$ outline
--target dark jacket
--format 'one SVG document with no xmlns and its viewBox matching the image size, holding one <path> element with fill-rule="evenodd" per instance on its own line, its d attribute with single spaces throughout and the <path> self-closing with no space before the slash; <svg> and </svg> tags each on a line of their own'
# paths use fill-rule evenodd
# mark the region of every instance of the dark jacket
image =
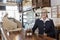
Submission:
<svg viewBox="0 0 60 40">
<path fill-rule="evenodd" d="M 47 35 L 48 36 L 56 38 L 55 37 L 55 30 L 53 20 L 49 19 L 50 20 L 45 22 L 45 24 L 42 20 L 38 19 L 35 21 L 34 27 L 32 28 L 33 34 L 38 27 L 39 33 L 40 35 L 41 33 L 43 36 L 44 31 Z"/>
</svg>

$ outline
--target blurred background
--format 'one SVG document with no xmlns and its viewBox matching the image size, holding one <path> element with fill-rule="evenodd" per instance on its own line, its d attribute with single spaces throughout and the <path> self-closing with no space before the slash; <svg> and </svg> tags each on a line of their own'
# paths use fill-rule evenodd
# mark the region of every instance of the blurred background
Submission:
<svg viewBox="0 0 60 40">
<path fill-rule="evenodd" d="M 25 30 L 30 29 L 32 28 L 34 24 L 36 19 L 39 18 L 40 18 L 41 10 L 42 8 L 47 9 L 48 13 L 48 17 L 52 19 L 53 19 L 55 27 L 56 27 L 59 32 L 60 28 L 60 0 L 0 0 L 0 22 L 4 22 L 2 20 L 5 14 L 8 13 L 8 18 L 12 18 L 17 20 L 22 23 L 22 27 L 23 26 Z"/>
</svg>

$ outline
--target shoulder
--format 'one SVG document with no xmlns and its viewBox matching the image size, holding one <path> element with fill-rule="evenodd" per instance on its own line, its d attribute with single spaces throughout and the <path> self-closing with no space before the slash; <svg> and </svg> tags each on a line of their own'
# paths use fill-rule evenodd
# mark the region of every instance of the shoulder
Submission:
<svg viewBox="0 0 60 40">
<path fill-rule="evenodd" d="M 41 20 L 39 19 L 34 20 L 37 22 L 38 22 Z"/>
<path fill-rule="evenodd" d="M 36 19 L 36 21 L 37 21 L 41 19 Z"/>
<path fill-rule="evenodd" d="M 48 19 L 51 21 L 53 21 L 53 19 Z"/>
<path fill-rule="evenodd" d="M 50 22 L 53 23 L 53 19 L 50 19 Z"/>
</svg>

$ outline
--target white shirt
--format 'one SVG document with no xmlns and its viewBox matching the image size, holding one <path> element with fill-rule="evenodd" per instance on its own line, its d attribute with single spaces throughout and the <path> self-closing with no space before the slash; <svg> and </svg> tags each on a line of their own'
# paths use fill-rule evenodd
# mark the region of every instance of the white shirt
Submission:
<svg viewBox="0 0 60 40">
<path fill-rule="evenodd" d="M 47 18 L 44 20 L 43 18 L 39 19 L 42 20 L 45 24 L 45 22 L 50 20 L 51 19 Z"/>
</svg>

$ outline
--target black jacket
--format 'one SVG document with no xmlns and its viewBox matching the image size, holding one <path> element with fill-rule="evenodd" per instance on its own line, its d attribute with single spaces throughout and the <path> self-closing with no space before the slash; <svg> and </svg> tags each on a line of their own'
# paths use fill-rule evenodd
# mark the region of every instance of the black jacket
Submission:
<svg viewBox="0 0 60 40">
<path fill-rule="evenodd" d="M 45 32 L 48 36 L 53 37 L 55 38 L 55 30 L 53 20 L 49 19 L 50 20 L 45 22 L 45 24 L 42 20 L 38 19 L 35 21 L 34 27 L 32 28 L 33 34 L 38 27 L 39 33 L 40 34 L 44 35 L 42 34 Z"/>
</svg>

